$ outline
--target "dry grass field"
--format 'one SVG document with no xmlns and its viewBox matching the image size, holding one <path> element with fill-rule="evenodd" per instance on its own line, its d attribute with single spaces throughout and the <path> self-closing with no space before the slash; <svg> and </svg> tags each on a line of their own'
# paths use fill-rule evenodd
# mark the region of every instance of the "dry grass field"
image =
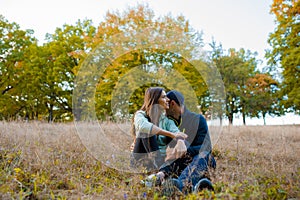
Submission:
<svg viewBox="0 0 300 200">
<path fill-rule="evenodd" d="M 78 134 L 78 130 L 73 123 L 68 124 L 33 122 L 26 123 L 20 122 L 0 122 L 0 199 L 162 199 L 159 187 L 147 188 L 139 182 L 146 175 L 126 172 L 110 168 L 105 165 L 85 148 L 83 140 Z M 179 199 L 300 199 L 300 126 L 292 125 L 288 126 L 239 126 L 223 127 L 222 132 L 215 145 L 213 152 L 217 160 L 217 169 L 211 172 L 211 177 L 215 187 L 215 192 L 203 191 L 199 193 L 176 197 Z M 128 124 L 103 123 L 101 127 L 115 148 L 128 150 L 131 142 L 130 137 L 123 131 L 128 129 Z M 87 128 L 94 125 L 86 124 Z"/>
</svg>

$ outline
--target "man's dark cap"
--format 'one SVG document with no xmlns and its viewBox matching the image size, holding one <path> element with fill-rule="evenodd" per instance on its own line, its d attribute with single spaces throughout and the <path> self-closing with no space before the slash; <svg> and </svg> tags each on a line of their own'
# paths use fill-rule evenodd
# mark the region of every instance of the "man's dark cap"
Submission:
<svg viewBox="0 0 300 200">
<path fill-rule="evenodd" d="M 184 103 L 184 96 L 179 92 L 175 90 L 170 90 L 172 91 L 167 92 L 166 96 L 167 94 L 167 97 L 171 100 L 169 101 L 173 100 L 180 106 L 182 106 Z"/>
</svg>

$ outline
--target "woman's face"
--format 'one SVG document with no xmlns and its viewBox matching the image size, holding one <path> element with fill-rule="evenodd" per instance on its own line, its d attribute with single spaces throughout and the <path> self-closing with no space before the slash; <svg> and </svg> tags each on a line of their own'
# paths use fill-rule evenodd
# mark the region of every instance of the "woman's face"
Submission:
<svg viewBox="0 0 300 200">
<path fill-rule="evenodd" d="M 159 105 L 164 109 L 168 109 L 169 107 L 169 100 L 167 96 L 166 97 L 166 92 L 163 90 L 159 99 L 158 100 Z"/>
</svg>

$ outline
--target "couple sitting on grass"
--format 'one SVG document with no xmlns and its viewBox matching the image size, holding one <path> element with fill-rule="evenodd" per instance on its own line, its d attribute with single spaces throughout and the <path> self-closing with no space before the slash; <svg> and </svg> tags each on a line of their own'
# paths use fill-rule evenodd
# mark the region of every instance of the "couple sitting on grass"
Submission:
<svg viewBox="0 0 300 200">
<path fill-rule="evenodd" d="M 160 87 L 151 87 L 146 90 L 144 99 L 144 103 L 140 110 L 136 112 L 133 118 L 132 128 L 132 132 L 134 136 L 134 142 L 132 146 L 132 157 L 131 164 L 134 166 L 141 165 L 150 171 L 155 171 L 156 185 L 162 185 L 163 194 L 167 196 L 173 195 L 176 191 L 180 191 L 186 194 L 190 192 L 197 192 L 203 189 L 213 190 L 213 186 L 209 178 L 209 167 L 215 168 L 216 164 L 215 160 L 211 154 L 212 149 L 210 137 L 206 120 L 202 115 L 191 112 L 184 105 L 184 97 L 180 92 L 173 90 L 166 93 L 164 89 Z"/>
</svg>

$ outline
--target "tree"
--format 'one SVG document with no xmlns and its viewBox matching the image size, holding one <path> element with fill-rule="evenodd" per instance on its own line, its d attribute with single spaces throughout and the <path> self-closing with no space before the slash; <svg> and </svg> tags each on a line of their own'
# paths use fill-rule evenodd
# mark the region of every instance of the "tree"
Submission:
<svg viewBox="0 0 300 200">
<path fill-rule="evenodd" d="M 247 80 L 246 85 L 246 91 L 247 91 L 245 95 L 246 99 L 248 100 L 246 105 L 251 117 L 255 117 L 259 118 L 260 113 L 261 114 L 263 118 L 265 126 L 266 124 L 266 119 L 265 121 L 266 114 L 273 115 L 279 115 L 280 113 L 280 106 L 279 108 L 277 104 L 278 100 L 277 90 L 278 92 L 278 82 L 272 78 L 269 74 L 265 73 L 258 73 L 253 77 L 251 77 Z"/>
<path fill-rule="evenodd" d="M 44 44 L 42 50 L 44 52 L 42 65 L 40 65 L 40 72 L 39 77 L 41 77 L 40 87 L 43 94 L 43 98 L 42 102 L 46 107 L 48 111 L 48 121 L 52 121 L 54 117 L 54 111 L 56 112 L 56 116 L 59 120 L 64 116 L 72 117 L 72 95 L 74 87 L 74 78 L 77 72 L 79 64 L 86 54 L 87 49 L 86 38 L 92 37 L 95 32 L 95 28 L 92 26 L 92 22 L 89 19 L 82 22 L 79 20 L 75 26 L 66 24 L 61 28 L 57 28 L 54 34 L 48 34 L 47 37 L 48 43 Z"/>
<path fill-rule="evenodd" d="M 39 119 L 45 115 L 46 111 L 45 107 L 42 103 L 43 97 L 44 97 L 42 92 L 41 83 L 44 77 L 42 73 L 45 72 L 40 68 L 46 64 L 45 57 L 46 57 L 44 48 L 37 45 L 37 42 L 28 47 L 24 52 L 23 70 L 19 77 L 23 81 L 18 85 L 19 91 L 18 95 L 22 96 L 23 101 L 25 118 L 33 120 L 34 119 Z"/>
<path fill-rule="evenodd" d="M 243 64 L 243 73 L 241 74 L 245 75 L 244 77 L 240 77 L 241 82 L 241 86 L 239 87 L 238 88 L 240 99 L 240 111 L 242 115 L 243 120 L 243 124 L 246 125 L 246 117 L 251 115 L 253 113 L 251 113 L 248 105 L 252 102 L 246 97 L 247 90 L 247 86 L 246 84 L 248 79 L 253 77 L 254 76 L 259 73 L 257 69 L 257 64 L 258 62 L 256 58 L 257 54 L 256 52 L 252 53 L 251 51 L 245 51 L 244 49 L 240 49 L 238 52 L 238 57 L 242 58 Z"/>
<path fill-rule="evenodd" d="M 89 65 L 85 70 L 81 71 L 79 84 L 84 88 L 77 88 L 83 92 L 78 103 L 78 111 L 91 109 L 96 102 L 97 117 L 101 119 L 112 117 L 113 113 L 120 113 L 113 110 L 116 106 L 121 113 L 125 111 L 122 106 L 135 105 L 139 105 L 145 92 L 139 89 L 151 85 L 160 85 L 170 89 L 178 88 L 182 87 L 184 80 L 189 85 L 199 98 L 207 95 L 207 87 L 199 87 L 199 85 L 205 85 L 203 80 L 193 67 L 189 60 L 201 60 L 197 53 L 202 37 L 201 33 L 193 31 L 187 20 L 182 16 L 175 18 L 168 16 L 162 17 L 155 19 L 153 11 L 146 6 L 142 5 L 136 7 L 130 8 L 122 14 L 118 12 L 108 12 L 104 22 L 100 23 L 96 36 L 91 40 L 95 42 L 92 44 L 93 50 L 87 60 L 84 64 Z M 78 112 L 78 116 L 82 116 L 85 119 L 92 117 L 86 111 L 83 115 Z M 119 94 L 113 96 L 113 92 L 118 91 L 118 87 L 123 88 Z M 118 106 L 114 105 L 112 98 L 118 99 Z M 133 81 L 129 84 L 125 81 L 123 77 Z M 95 98 L 91 96 L 96 86 Z M 85 77 L 86 83 L 81 78 L 81 77 Z M 131 106 L 130 113 L 134 110 Z M 182 81 L 178 80 L 180 75 Z M 176 78 L 171 76 L 176 74 Z M 135 74 L 130 76 L 133 71 Z M 95 84 L 95 80 L 100 80 L 96 83 Z"/>
<path fill-rule="evenodd" d="M 300 1 L 294 0 L 274 0 L 271 9 L 271 13 L 275 14 L 276 19 L 276 23 L 277 27 L 275 28 L 274 32 L 269 35 L 268 42 L 272 48 L 272 50 L 270 50 L 265 54 L 268 59 L 268 63 L 274 68 L 278 67 L 282 69 L 282 77 L 283 79 L 281 85 L 281 96 L 283 96 L 282 104 L 284 105 L 286 109 L 290 109 L 296 113 L 300 114 L 300 92 L 299 94 L 300 83 L 299 79 L 300 73 L 300 39 L 299 35 L 300 29 L 300 23 L 299 19 L 300 9 Z"/>
<path fill-rule="evenodd" d="M 227 54 L 223 49 L 221 44 L 217 45 L 215 41 L 210 44 L 212 48 L 211 57 L 213 62 L 214 62 L 220 73 L 226 90 L 225 114 L 228 119 L 230 124 L 234 123 L 233 122 L 234 114 L 241 112 L 243 116 L 243 121 L 245 125 L 245 119 L 248 114 L 247 105 L 247 100 L 245 96 L 246 90 L 246 83 L 249 78 L 253 76 L 256 72 L 256 68 L 257 62 L 255 58 L 256 54 L 249 51 L 245 51 L 243 48 L 238 51 L 234 49 L 229 49 Z"/>
<path fill-rule="evenodd" d="M 25 31 L 21 30 L 18 24 L 14 22 L 12 23 L 8 22 L 1 14 L 0 16 L 0 93 L 0 117 L 6 119 L 14 119 L 18 116 L 23 117 L 26 106 L 26 95 L 22 93 L 21 86 L 25 84 L 22 79 L 22 74 L 24 70 L 24 52 L 34 43 L 36 43 L 36 39 L 32 36 L 33 32 L 32 30 L 27 30 Z"/>
</svg>

